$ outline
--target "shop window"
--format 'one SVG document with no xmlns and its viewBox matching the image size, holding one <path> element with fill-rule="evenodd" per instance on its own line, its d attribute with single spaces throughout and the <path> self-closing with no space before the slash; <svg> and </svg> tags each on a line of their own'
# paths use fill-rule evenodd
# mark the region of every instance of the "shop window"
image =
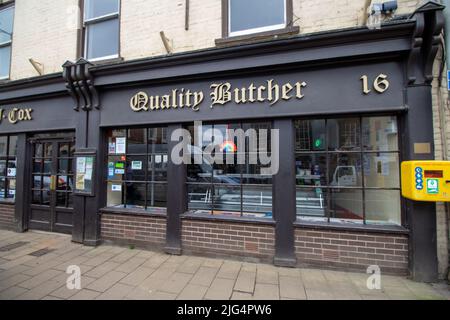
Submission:
<svg viewBox="0 0 450 320">
<path fill-rule="evenodd" d="M 296 151 L 297 213 L 298 218 L 312 220 L 374 224 L 375 223 L 401 225 L 401 210 L 398 131 L 396 117 L 384 116 L 386 117 L 362 117 L 331 119 L 297 120 L 295 124 L 296 132 Z"/>
<path fill-rule="evenodd" d="M 85 0 L 84 11 L 84 19 L 85 57 L 90 61 L 119 58 L 119 22 L 120 0 Z"/>
<path fill-rule="evenodd" d="M 270 134 L 271 124 L 267 121 L 257 123 L 238 123 L 203 125 L 195 139 L 200 139 L 201 143 L 197 142 L 190 147 L 192 157 L 188 169 L 187 182 L 189 211 L 193 214 L 253 218 L 272 218 L 272 176 L 263 171 L 268 163 L 261 164 L 260 153 L 270 156 Z M 209 148 L 215 150 L 213 161 L 205 156 L 195 163 L 194 154 L 203 154 Z M 230 136 L 229 130 L 239 130 L 244 134 L 242 139 L 237 135 Z M 194 138 L 194 128 L 190 127 L 190 136 Z M 263 134 L 263 130 L 267 130 L 267 134 Z"/>
<path fill-rule="evenodd" d="M 14 6 L 8 6 L 5 8 L 0 10 L 0 79 L 8 79 L 10 75 L 11 56 L 12 36 L 13 30 L 14 10 Z"/>
<path fill-rule="evenodd" d="M 286 28 L 287 24 L 287 20 L 290 15 L 292 18 L 292 0 L 223 0 L 227 13 L 225 17 L 227 24 L 227 30 L 228 36 L 240 36 Z"/>
<path fill-rule="evenodd" d="M 107 207 L 121 208 L 140 209 L 155 213 L 164 213 L 166 208 L 168 152 L 167 143 L 167 130 L 164 126 L 159 128 L 111 129 L 107 131 L 108 143 L 107 180 Z"/>
<path fill-rule="evenodd" d="M 17 141 L 17 136 L 0 136 L 0 201 L 12 202 L 15 200 L 16 190 L 16 163 Z"/>
</svg>

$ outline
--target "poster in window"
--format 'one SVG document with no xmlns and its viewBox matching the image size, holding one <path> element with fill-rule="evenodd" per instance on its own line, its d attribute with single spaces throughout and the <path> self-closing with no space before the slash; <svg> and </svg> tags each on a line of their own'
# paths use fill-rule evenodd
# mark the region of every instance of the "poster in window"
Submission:
<svg viewBox="0 0 450 320">
<path fill-rule="evenodd" d="M 7 171 L 7 177 L 16 177 L 16 168 L 8 168 Z"/>
<path fill-rule="evenodd" d="M 142 161 L 132 161 L 132 170 L 142 170 Z"/>
<path fill-rule="evenodd" d="M 116 154 L 125 154 L 126 152 L 126 138 L 124 137 L 117 137 L 116 140 Z"/>
</svg>

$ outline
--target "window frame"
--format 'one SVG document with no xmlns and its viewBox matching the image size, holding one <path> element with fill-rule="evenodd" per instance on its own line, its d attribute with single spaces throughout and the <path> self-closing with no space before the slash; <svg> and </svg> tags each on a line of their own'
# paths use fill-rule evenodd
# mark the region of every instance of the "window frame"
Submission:
<svg viewBox="0 0 450 320">
<path fill-rule="evenodd" d="M 6 76 L 0 76 L 0 81 L 5 80 L 9 80 L 11 76 L 12 53 L 12 46 L 14 30 L 15 12 L 15 1 L 11 1 L 2 5 L 0 5 L 0 12 L 5 10 L 12 9 L 13 11 L 12 30 L 13 30 L 11 34 L 11 40 L 0 43 L 0 48 L 10 47 L 10 53 L 9 66 L 8 75 Z"/>
<path fill-rule="evenodd" d="M 284 24 L 280 24 L 249 29 L 239 31 L 231 32 L 230 28 L 231 26 L 231 19 L 230 0 L 222 0 L 222 37 L 226 38 L 249 37 L 268 34 L 267 35 L 282 33 L 286 33 L 287 29 L 292 26 L 293 22 L 293 0 L 285 0 L 285 19 Z M 295 30 L 298 32 L 298 29 Z"/>
<path fill-rule="evenodd" d="M 120 59 L 120 34 L 121 28 L 120 23 L 121 11 L 121 7 L 122 1 L 118 0 L 118 10 L 119 11 L 88 19 L 86 17 L 87 12 L 86 8 L 87 0 L 82 0 L 81 16 L 82 22 L 82 47 L 81 54 L 87 61 L 94 62 L 106 60 Z M 98 23 L 107 21 L 117 19 L 119 24 L 118 33 L 118 50 L 116 54 L 94 58 L 88 58 L 88 27 Z"/>
</svg>

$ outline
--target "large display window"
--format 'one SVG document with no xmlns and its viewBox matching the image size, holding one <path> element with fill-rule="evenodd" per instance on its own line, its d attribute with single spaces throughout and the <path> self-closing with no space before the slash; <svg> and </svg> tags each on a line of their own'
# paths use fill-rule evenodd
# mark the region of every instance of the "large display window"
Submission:
<svg viewBox="0 0 450 320">
<path fill-rule="evenodd" d="M 166 209 L 167 179 L 168 150 L 167 149 L 167 129 L 163 127 L 151 128 L 113 129 L 107 130 L 108 146 L 107 179 L 107 207 L 141 209 L 157 213 L 165 213 Z"/>
<path fill-rule="evenodd" d="M 372 224 L 401 224 L 401 210 L 398 131 L 396 117 L 390 116 L 381 117 L 358 117 L 331 119 L 307 119 L 295 121 L 296 139 L 295 150 L 296 154 L 297 208 L 297 215 L 299 219 L 305 219 L 327 221 L 342 221 Z"/>
<path fill-rule="evenodd" d="M 263 173 L 262 168 L 267 164 L 262 164 L 260 154 L 270 156 L 270 136 L 271 122 L 254 122 L 252 123 L 231 123 L 203 125 L 198 131 L 191 127 L 189 129 L 191 138 L 202 142 L 190 145 L 190 151 L 192 158 L 192 163 L 188 165 L 187 185 L 188 191 L 188 206 L 190 213 L 201 214 L 237 217 L 260 218 L 272 218 L 272 175 Z M 214 162 L 204 156 L 200 163 L 195 163 L 194 154 L 201 154 L 209 148 L 216 150 L 220 156 L 216 156 Z M 240 148 L 237 136 L 229 136 L 229 130 L 242 130 L 246 136 Z"/>
</svg>

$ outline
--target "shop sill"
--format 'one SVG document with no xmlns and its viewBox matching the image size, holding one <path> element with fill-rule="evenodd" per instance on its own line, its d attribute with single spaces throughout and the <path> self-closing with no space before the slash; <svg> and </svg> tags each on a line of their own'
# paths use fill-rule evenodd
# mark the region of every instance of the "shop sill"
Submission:
<svg viewBox="0 0 450 320">
<path fill-rule="evenodd" d="M 378 233 L 381 234 L 409 234 L 409 229 L 401 226 L 377 225 L 358 225 L 347 223 L 326 222 L 312 221 L 297 221 L 293 223 L 295 228 L 323 229 L 356 232 Z"/>
<path fill-rule="evenodd" d="M 277 39 L 278 38 L 298 34 L 300 30 L 298 26 L 292 26 L 281 29 L 268 31 L 266 32 L 257 33 L 245 35 L 229 37 L 220 38 L 215 40 L 215 44 L 222 47 L 235 45 L 252 43 L 261 41 Z"/>
<path fill-rule="evenodd" d="M 106 207 L 99 210 L 100 214 L 114 214 L 121 215 L 136 216 L 149 217 L 166 218 L 166 213 L 154 213 L 144 210 L 140 209 L 114 208 L 110 208 Z"/>
<path fill-rule="evenodd" d="M 181 215 L 181 219 L 190 220 L 199 220 L 211 222 L 226 222 L 246 224 L 275 226 L 275 221 L 271 219 L 251 218 L 232 217 L 224 216 L 217 216 L 206 214 L 196 214 L 188 212 Z"/>
<path fill-rule="evenodd" d="M 14 206 L 15 204 L 15 202 L 13 201 L 1 201 L 0 199 L 0 205 L 9 205 Z"/>
</svg>

